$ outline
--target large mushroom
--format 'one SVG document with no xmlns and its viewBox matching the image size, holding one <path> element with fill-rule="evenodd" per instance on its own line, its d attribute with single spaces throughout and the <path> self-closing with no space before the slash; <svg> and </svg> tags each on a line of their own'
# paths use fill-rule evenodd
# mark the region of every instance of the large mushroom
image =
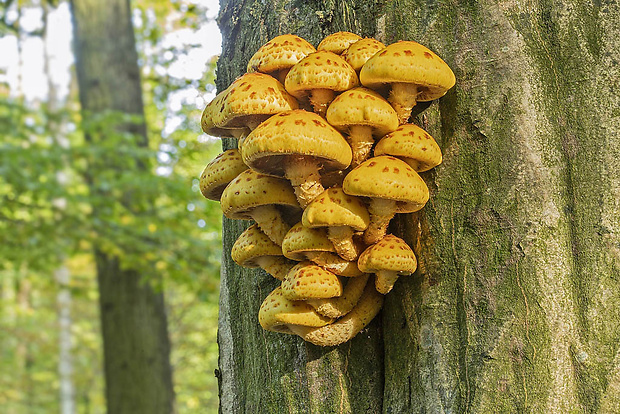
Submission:
<svg viewBox="0 0 620 414">
<path fill-rule="evenodd" d="M 350 45 L 346 51 L 341 55 L 353 68 L 358 74 L 365 63 L 369 59 L 378 52 L 386 47 L 382 42 L 371 38 L 364 38 Z"/>
<path fill-rule="evenodd" d="M 374 156 L 385 155 L 389 155 L 394 156 L 406 162 L 417 172 L 422 172 L 427 171 L 442 163 L 442 153 L 436 141 L 425 131 L 421 128 L 413 124 L 406 124 L 399 127 L 399 128 L 383 137 L 377 144 L 374 151 Z"/>
<path fill-rule="evenodd" d="M 337 297 L 342 295 L 343 291 L 343 284 L 340 278 L 333 273 L 309 261 L 305 261 L 299 263 L 292 267 L 281 284 L 282 293 L 287 299 L 292 300 L 320 299 Z"/>
<path fill-rule="evenodd" d="M 368 226 L 370 218 L 367 208 L 361 199 L 344 193 L 342 188 L 335 187 L 326 190 L 316 198 L 306 207 L 302 216 L 302 226 L 311 228 L 324 227 L 328 230 L 328 237 L 333 244 L 337 252 L 344 260 L 351 261 L 357 259 L 359 252 L 356 244 L 353 240 L 354 232 L 364 231 Z"/>
<path fill-rule="evenodd" d="M 247 66 L 247 73 L 258 72 L 266 73 L 271 75 L 283 83 L 289 70 L 293 66 L 309 54 L 317 51 L 311 44 L 299 36 L 291 34 L 285 34 L 273 38 L 260 48 L 250 59 Z"/>
<path fill-rule="evenodd" d="M 239 266 L 250 268 L 261 268 L 278 280 L 282 281 L 296 263 L 288 259 L 283 256 L 281 246 L 277 245 L 262 232 L 257 224 L 253 224 L 241 234 L 235 242 L 231 250 L 231 257 Z"/>
<path fill-rule="evenodd" d="M 317 47 L 317 51 L 326 51 L 334 53 L 340 55 L 344 52 L 353 44 L 361 39 L 359 35 L 349 32 L 343 31 L 339 31 L 334 33 L 327 36 L 321 41 Z"/>
<path fill-rule="evenodd" d="M 236 149 L 230 149 L 220 154 L 205 167 L 201 174 L 199 184 L 201 192 L 205 198 L 216 201 L 220 201 L 221 194 L 227 185 L 242 172 L 249 168 L 243 163 L 240 152 Z"/>
<path fill-rule="evenodd" d="M 334 99 L 327 110 L 326 117 L 327 121 L 347 137 L 351 147 L 353 157 L 351 166 L 355 167 L 368 158 L 375 141 L 373 137 L 381 137 L 395 130 L 399 126 L 398 116 L 390 104 L 377 93 L 367 88 L 357 87 L 344 92 Z"/>
<path fill-rule="evenodd" d="M 308 98 L 315 112 L 324 117 L 329 103 L 334 99 L 336 92 L 341 92 L 359 85 L 358 76 L 351 66 L 339 56 L 333 53 L 325 51 L 318 51 L 307 56 L 291 68 L 285 80 L 285 89 L 299 100 L 303 101 Z"/>
<path fill-rule="evenodd" d="M 351 149 L 342 135 L 317 114 L 301 110 L 294 110 L 277 114 L 262 123 L 246 137 L 241 150 L 243 161 L 251 168 L 262 173 L 280 177 L 286 177 L 292 184 L 300 204 L 303 208 L 325 190 L 320 181 L 319 169 L 325 171 L 346 169 L 352 160 Z"/>
<path fill-rule="evenodd" d="M 444 95 L 456 83 L 454 74 L 447 64 L 432 51 L 419 43 L 411 41 L 401 41 L 390 45 L 369 59 L 362 68 L 360 74 L 360 81 L 363 85 L 372 89 L 378 89 L 390 84 L 391 89 L 388 99 L 398 114 L 401 125 L 408 122 L 412 109 L 418 101 L 431 101 Z"/>
<path fill-rule="evenodd" d="M 226 187 L 221 196 L 221 207 L 225 216 L 232 219 L 253 219 L 259 227 L 274 243 L 281 245 L 284 238 L 291 226 L 286 222 L 280 209 L 284 209 L 294 214 L 300 212 L 300 208 L 290 184 L 286 180 L 262 174 L 249 169 L 242 173 Z"/>
<path fill-rule="evenodd" d="M 390 221 L 396 213 L 408 213 L 420 210 L 427 203 L 429 196 L 429 190 L 425 183 L 415 170 L 402 160 L 389 156 L 379 156 L 368 159 L 350 172 L 345 178 L 342 186 L 345 193 L 352 195 L 370 198 L 369 211 L 371 220 L 369 226 L 364 234 L 364 242 L 371 245 L 384 237 Z"/>
<path fill-rule="evenodd" d="M 389 234 L 378 242 L 366 249 L 360 256 L 358 260 L 358 265 L 361 271 L 376 274 L 375 282 L 375 286 L 378 292 L 382 294 L 387 294 L 392 288 L 400 275 L 411 275 L 417 269 L 417 261 L 413 251 L 406 243 L 405 241 L 393 235 Z"/>
</svg>

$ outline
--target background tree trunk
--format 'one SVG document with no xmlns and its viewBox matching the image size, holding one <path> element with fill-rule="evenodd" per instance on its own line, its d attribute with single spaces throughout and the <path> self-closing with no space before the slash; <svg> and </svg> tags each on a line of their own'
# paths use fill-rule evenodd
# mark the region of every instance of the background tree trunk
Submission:
<svg viewBox="0 0 620 414">
<path fill-rule="evenodd" d="M 220 91 L 245 70 L 246 62 L 262 43 L 281 33 L 295 32 L 316 45 L 325 35 L 344 29 L 389 43 L 402 39 L 415 40 L 437 52 L 455 70 L 457 86 L 417 119 L 436 138 L 444 154 L 444 164 L 422 175 L 432 192 L 429 203 L 421 212 L 398 217 L 391 227 L 414 247 L 420 267 L 413 277 L 401 278 L 387 298 L 382 314 L 354 340 L 336 348 L 318 348 L 293 337 L 261 331 L 256 318 L 259 305 L 276 283 L 263 273 L 240 268 L 224 253 L 221 295 L 219 374 L 222 412 L 293 412 L 478 413 L 517 412 L 545 413 L 620 412 L 620 107 L 619 88 L 620 13 L 618 1 L 388 1 L 333 1 L 319 2 L 222 0 L 219 20 L 224 40 L 217 81 Z M 224 220 L 224 252 L 228 252 L 245 223 Z M 235 145 L 225 140 L 225 148 Z"/>
<path fill-rule="evenodd" d="M 141 272 L 123 267 L 119 258 L 97 250 L 96 256 L 103 338 L 108 412 L 116 414 L 168 414 L 172 412 L 174 399 L 169 355 L 170 351 L 163 297 L 162 292 L 156 292 L 149 283 L 141 278 Z M 84 120 L 96 122 L 98 116 L 112 113 L 144 116 L 140 79 L 134 35 L 131 22 L 131 10 L 128 0 L 72 0 L 77 76 Z M 93 169 L 93 176 L 89 177 L 92 193 L 105 198 L 106 192 L 97 183 L 96 168 L 114 169 L 113 160 L 119 155 L 111 154 Z M 133 133 L 139 145 L 147 146 L 146 126 L 143 122 L 119 125 L 115 131 Z M 94 131 L 85 126 L 89 140 L 105 139 L 105 133 Z M 126 194 L 125 200 L 131 207 L 131 194 Z M 92 215 L 97 218 L 97 207 Z"/>
</svg>

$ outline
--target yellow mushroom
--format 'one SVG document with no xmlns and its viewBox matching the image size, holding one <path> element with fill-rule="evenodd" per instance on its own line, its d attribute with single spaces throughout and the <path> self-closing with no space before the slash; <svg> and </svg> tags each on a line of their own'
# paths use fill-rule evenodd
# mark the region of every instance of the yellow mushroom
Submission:
<svg viewBox="0 0 620 414">
<path fill-rule="evenodd" d="M 205 198 L 216 201 L 220 201 L 221 195 L 225 187 L 242 172 L 249 168 L 243 163 L 241 155 L 237 149 L 230 149 L 220 154 L 205 167 L 201 174 L 199 183 L 201 192 Z"/>
<path fill-rule="evenodd" d="M 291 34 L 286 34 L 275 37 L 262 46 L 250 59 L 247 66 L 247 73 L 258 72 L 266 73 L 271 75 L 283 83 L 290 68 L 309 54 L 317 51 L 311 44 L 299 36 Z"/>
<path fill-rule="evenodd" d="M 436 141 L 425 131 L 421 128 L 413 124 L 405 124 L 382 138 L 377 144 L 374 151 L 374 156 L 385 155 L 389 155 L 394 156 L 406 162 L 417 172 L 423 172 L 433 168 L 442 163 L 442 153 Z"/>
<path fill-rule="evenodd" d="M 349 32 L 343 31 L 339 31 L 334 33 L 327 36 L 321 41 L 317 47 L 317 51 L 326 51 L 334 53 L 339 55 L 346 51 L 350 46 L 361 39 L 359 35 Z"/>
<path fill-rule="evenodd" d="M 385 48 L 385 45 L 379 41 L 371 38 L 365 38 L 357 41 L 349 46 L 347 50 L 341 55 L 353 68 L 358 74 L 365 63 L 369 59 L 378 52 Z"/>
<path fill-rule="evenodd" d="M 309 304 L 314 307 L 317 312 L 325 316 L 333 318 L 338 318 L 350 312 L 360 299 L 368 280 L 370 274 L 366 274 L 362 276 L 347 279 L 342 295 L 338 297 L 323 299 L 310 299 L 306 301 Z"/>
<path fill-rule="evenodd" d="M 343 294 L 343 284 L 339 277 L 333 273 L 309 261 L 305 261 L 299 263 L 292 267 L 284 279 L 281 285 L 283 296 L 290 300 L 320 299 L 337 297 Z"/>
</svg>

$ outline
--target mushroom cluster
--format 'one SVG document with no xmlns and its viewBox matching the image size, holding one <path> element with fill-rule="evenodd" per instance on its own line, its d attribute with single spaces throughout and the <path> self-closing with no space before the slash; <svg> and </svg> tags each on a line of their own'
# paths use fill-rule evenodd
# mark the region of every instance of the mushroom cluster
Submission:
<svg viewBox="0 0 620 414">
<path fill-rule="evenodd" d="M 266 330 L 297 335 L 316 345 L 334 346 L 351 339 L 375 317 L 399 276 L 415 273 L 417 261 L 413 251 L 405 241 L 386 231 L 394 214 L 414 212 L 423 208 L 429 197 L 429 190 L 419 174 L 441 164 L 442 158 L 440 148 L 432 137 L 420 127 L 408 122 L 416 102 L 433 100 L 445 94 L 455 83 L 455 76 L 445 62 L 429 49 L 413 41 L 402 41 L 386 46 L 378 41 L 346 32 L 338 32 L 326 37 L 316 48 L 300 37 L 290 34 L 278 36 L 261 47 L 249 61 L 246 72 L 206 105 L 201 121 L 204 132 L 213 136 L 237 138 L 238 148 L 223 152 L 205 167 L 200 178 L 200 188 L 205 198 L 220 201 L 224 216 L 233 219 L 254 220 L 254 224 L 241 234 L 231 250 L 232 259 L 240 266 L 263 269 L 282 283 L 262 303 L 258 316 L 259 323 Z"/>
</svg>

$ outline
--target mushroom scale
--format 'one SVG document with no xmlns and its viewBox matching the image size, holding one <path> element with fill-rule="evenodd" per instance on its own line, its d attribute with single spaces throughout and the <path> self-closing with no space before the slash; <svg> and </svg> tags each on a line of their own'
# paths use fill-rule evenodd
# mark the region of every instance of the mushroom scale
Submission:
<svg viewBox="0 0 620 414">
<path fill-rule="evenodd" d="M 281 285 L 283 296 L 290 300 L 297 300 L 318 299 L 331 298 L 341 296 L 343 292 L 343 284 L 340 278 L 333 273 L 309 261 L 305 261 L 299 263 L 292 267 L 284 279 Z"/>
<path fill-rule="evenodd" d="M 360 256 L 358 260 L 358 266 L 360 270 L 366 273 L 376 273 L 375 286 L 378 292 L 382 294 L 387 294 L 392 288 L 400 275 L 409 275 L 416 271 L 417 265 L 417 261 L 414 253 L 410 246 L 403 240 L 393 235 L 388 234 L 378 242 L 367 248 Z"/>
<path fill-rule="evenodd" d="M 200 178 L 199 185 L 201 192 L 205 198 L 216 201 L 220 201 L 221 194 L 227 185 L 242 172 L 249 168 L 243 163 L 240 152 L 236 149 L 230 149 L 220 154 L 205 167 L 202 172 Z"/>
<path fill-rule="evenodd" d="M 378 52 L 386 47 L 384 44 L 377 40 L 370 38 L 364 38 L 350 45 L 346 51 L 341 55 L 353 68 L 358 74 L 365 63 L 369 59 Z"/>
<path fill-rule="evenodd" d="M 339 31 L 341 32 L 336 32 L 327 36 L 321 41 L 317 47 L 317 51 L 327 51 L 339 55 L 343 53 L 353 44 L 361 39 L 359 35 L 349 32 L 343 31 Z"/>
<path fill-rule="evenodd" d="M 291 67 L 297 63 L 309 54 L 317 51 L 311 44 L 304 39 L 296 35 L 290 34 L 286 34 L 275 37 L 259 48 L 259 49 L 250 59 L 247 66 L 247 73 L 257 72 L 268 73 L 283 83 L 286 76 Z"/>
</svg>

